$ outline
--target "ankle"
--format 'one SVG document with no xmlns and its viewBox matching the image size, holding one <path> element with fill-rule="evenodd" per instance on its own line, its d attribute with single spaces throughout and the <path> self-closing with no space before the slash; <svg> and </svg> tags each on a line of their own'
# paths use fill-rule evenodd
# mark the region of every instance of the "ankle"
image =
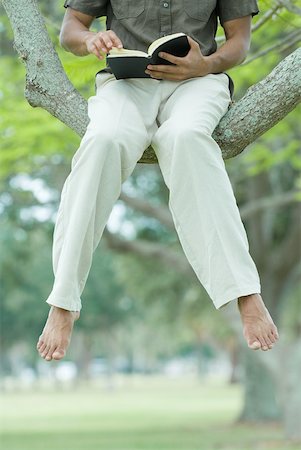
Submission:
<svg viewBox="0 0 301 450">
<path fill-rule="evenodd" d="M 80 312 L 78 311 L 73 311 L 69 310 L 59 307 L 52 305 L 50 311 L 50 312 L 54 312 L 59 314 L 62 315 L 62 314 L 66 316 L 72 316 L 75 318 L 79 318 Z"/>
<path fill-rule="evenodd" d="M 257 300 L 262 300 L 261 297 L 262 296 L 258 293 L 254 293 L 254 294 L 245 295 L 245 296 L 238 297 L 238 304 L 247 304 L 252 302 L 252 303 Z"/>
</svg>

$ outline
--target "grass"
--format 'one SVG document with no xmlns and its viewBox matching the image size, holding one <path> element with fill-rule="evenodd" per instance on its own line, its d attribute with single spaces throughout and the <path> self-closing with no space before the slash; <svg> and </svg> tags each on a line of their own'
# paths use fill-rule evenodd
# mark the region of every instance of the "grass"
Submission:
<svg viewBox="0 0 301 450">
<path fill-rule="evenodd" d="M 1 449 L 8 450 L 155 450 L 301 450 L 300 446 L 285 442 L 282 429 L 276 425 L 262 426 L 236 425 L 235 420 L 242 406 L 242 392 L 240 386 L 231 386 L 218 382 L 204 382 L 194 379 L 171 379 L 160 377 L 138 377 L 126 378 L 116 377 L 117 385 L 114 389 L 109 389 L 99 382 L 71 389 L 52 388 L 31 391 L 9 392 L 2 394 L 1 403 L 1 428 L 2 432 Z"/>
</svg>

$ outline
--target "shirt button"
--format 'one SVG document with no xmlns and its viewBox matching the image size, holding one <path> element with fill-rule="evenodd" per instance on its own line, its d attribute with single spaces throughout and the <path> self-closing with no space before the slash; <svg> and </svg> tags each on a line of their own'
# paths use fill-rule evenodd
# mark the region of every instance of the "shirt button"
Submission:
<svg viewBox="0 0 301 450">
<path fill-rule="evenodd" d="M 163 7 L 167 8 L 169 5 L 169 3 L 165 2 L 163 3 Z"/>
</svg>

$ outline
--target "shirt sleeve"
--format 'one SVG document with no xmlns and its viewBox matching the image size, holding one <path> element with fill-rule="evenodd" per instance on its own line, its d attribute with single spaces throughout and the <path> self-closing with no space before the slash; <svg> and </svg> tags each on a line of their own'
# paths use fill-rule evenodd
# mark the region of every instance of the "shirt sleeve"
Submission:
<svg viewBox="0 0 301 450">
<path fill-rule="evenodd" d="M 239 18 L 250 15 L 254 16 L 259 13 L 258 5 L 256 0 L 227 0 L 229 1 L 222 0 L 218 0 L 218 14 L 221 25 L 225 22 L 231 20 Z"/>
<path fill-rule="evenodd" d="M 66 8 L 70 6 L 71 8 L 91 16 L 96 17 L 106 16 L 107 12 L 107 8 L 109 1 L 107 0 L 66 0 L 64 4 L 65 9 Z"/>
</svg>

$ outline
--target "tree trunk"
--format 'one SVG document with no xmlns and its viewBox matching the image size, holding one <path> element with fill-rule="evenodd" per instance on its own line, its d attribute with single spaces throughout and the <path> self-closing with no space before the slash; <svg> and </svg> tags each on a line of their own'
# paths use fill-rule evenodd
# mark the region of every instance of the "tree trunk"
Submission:
<svg viewBox="0 0 301 450">
<path fill-rule="evenodd" d="M 301 442 L 301 389 L 300 385 L 301 377 L 301 336 L 300 338 L 293 343 L 287 343 L 288 350 L 284 355 L 284 359 L 281 363 L 281 375 L 279 374 L 285 383 L 283 401 L 285 434 L 287 438 L 296 441 Z"/>
<path fill-rule="evenodd" d="M 244 404 L 243 409 L 239 418 L 240 421 L 259 422 L 269 422 L 281 420 L 282 416 L 281 406 L 276 394 L 277 390 L 276 382 L 275 378 L 271 376 L 271 373 L 262 362 L 258 360 L 257 354 L 253 351 L 249 350 L 244 350 L 242 353 L 242 359 L 244 366 Z"/>
<path fill-rule="evenodd" d="M 78 371 L 78 381 L 85 381 L 85 383 L 89 383 L 91 379 L 90 366 L 93 356 L 92 352 L 93 342 L 93 335 L 85 333 L 79 332 L 74 336 L 75 344 L 74 342 L 73 347 L 76 352 L 74 356 L 74 359 L 76 363 Z"/>
</svg>

